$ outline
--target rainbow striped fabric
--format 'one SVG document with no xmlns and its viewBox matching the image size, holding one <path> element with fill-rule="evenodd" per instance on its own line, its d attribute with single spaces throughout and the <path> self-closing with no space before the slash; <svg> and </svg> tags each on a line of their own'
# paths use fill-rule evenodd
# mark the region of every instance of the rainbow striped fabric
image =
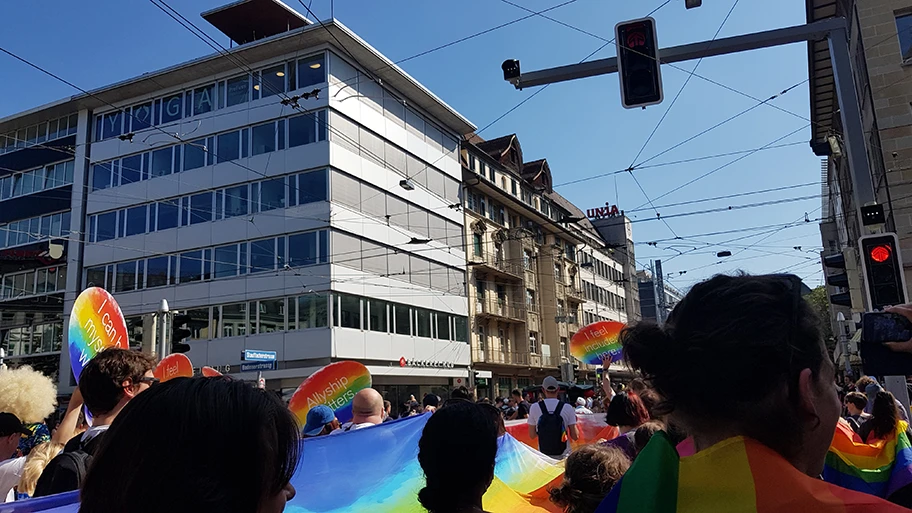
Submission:
<svg viewBox="0 0 912 513">
<path fill-rule="evenodd" d="M 846 489 L 803 474 L 777 453 L 756 441 L 742 437 L 730 438 L 691 456 L 681 458 L 664 433 L 658 433 L 641 453 L 623 478 L 612 490 L 596 511 L 601 513 L 792 513 L 828 512 L 853 513 L 893 513 L 907 510 L 876 497 Z"/>
<path fill-rule="evenodd" d="M 845 420 L 840 420 L 828 453 L 823 476 L 825 481 L 853 490 L 885 498 L 903 487 L 912 483 L 912 445 L 906 433 L 908 424 L 902 420 L 898 423 L 895 433 L 885 439 L 879 439 L 869 444 L 864 443 Z"/>
</svg>

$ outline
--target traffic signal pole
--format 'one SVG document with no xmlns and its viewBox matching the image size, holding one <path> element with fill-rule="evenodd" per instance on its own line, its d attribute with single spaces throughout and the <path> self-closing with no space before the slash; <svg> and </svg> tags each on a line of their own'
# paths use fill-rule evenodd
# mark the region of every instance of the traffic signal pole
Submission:
<svg viewBox="0 0 912 513">
<path fill-rule="evenodd" d="M 830 53 L 846 151 L 858 219 L 858 226 L 865 227 L 861 207 L 877 203 L 865 145 L 865 138 L 855 81 L 852 75 L 852 64 L 846 18 L 832 18 L 813 23 L 666 48 L 657 50 L 658 60 L 662 63 L 675 63 L 707 57 L 730 54 L 800 42 L 827 39 Z M 618 72 L 618 57 L 613 57 L 576 64 L 523 73 L 518 60 L 507 60 L 503 66 L 505 79 L 519 89 Z M 886 387 L 902 404 L 908 415 L 910 402 L 904 376 L 887 376 L 885 380 Z M 873 226 L 868 229 L 876 234 L 883 226 Z"/>
</svg>

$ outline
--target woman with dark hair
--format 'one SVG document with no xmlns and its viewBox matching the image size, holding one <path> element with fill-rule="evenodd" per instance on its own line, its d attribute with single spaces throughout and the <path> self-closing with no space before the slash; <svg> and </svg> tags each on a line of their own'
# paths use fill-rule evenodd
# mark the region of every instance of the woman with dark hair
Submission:
<svg viewBox="0 0 912 513">
<path fill-rule="evenodd" d="M 649 414 L 639 397 L 631 393 L 621 392 L 612 399 L 608 406 L 606 416 L 606 424 L 613 426 L 617 426 L 620 433 L 618 437 L 603 443 L 603 445 L 616 447 L 620 449 L 632 460 L 636 457 L 637 452 L 634 437 L 634 431 L 641 425 L 650 420 Z"/>
<path fill-rule="evenodd" d="M 631 469 L 600 506 L 599 513 L 618 511 L 619 506 L 642 497 L 677 497 L 677 504 L 688 504 L 688 511 L 715 510 L 719 504 L 731 504 L 730 510 L 893 512 L 902 509 L 876 497 L 843 489 L 819 479 L 841 410 L 834 381 L 835 373 L 824 344 L 819 319 L 802 295 L 802 281 L 794 275 L 734 276 L 719 275 L 695 285 L 676 306 L 663 326 L 643 322 L 624 330 L 620 336 L 626 362 L 653 386 L 663 401 L 656 407 L 660 415 L 667 414 L 691 436 L 697 454 L 681 458 L 664 433 L 656 433 Z M 674 501 L 660 510 L 676 511 Z"/>
<path fill-rule="evenodd" d="M 100 451 L 94 457 L 81 492 L 80 513 L 199 513 L 203 512 L 280 513 L 295 493 L 290 481 L 298 461 L 299 429 L 294 418 L 276 395 L 227 378 L 177 378 L 151 388 L 129 402 L 110 427 Z"/>
<path fill-rule="evenodd" d="M 892 393 L 885 391 L 881 391 L 876 393 L 873 403 L 871 415 L 857 430 L 859 437 L 866 443 L 871 443 L 877 439 L 885 439 L 895 434 L 900 420 L 900 414 L 896 405 L 896 401 Z"/>
<path fill-rule="evenodd" d="M 566 461 L 563 481 L 560 486 L 549 490 L 550 501 L 563 508 L 566 513 L 592 513 L 620 478 L 624 475 L 632 462 L 619 448 L 596 445 L 586 445 L 572 452 Z"/>
<path fill-rule="evenodd" d="M 441 408 L 428 419 L 419 442 L 418 460 L 425 474 L 426 485 L 418 494 L 419 502 L 431 513 L 483 513 L 482 498 L 493 480 L 497 447 L 498 429 L 493 420 L 493 415 L 487 412 L 484 407 L 468 401 L 458 401 Z"/>
</svg>

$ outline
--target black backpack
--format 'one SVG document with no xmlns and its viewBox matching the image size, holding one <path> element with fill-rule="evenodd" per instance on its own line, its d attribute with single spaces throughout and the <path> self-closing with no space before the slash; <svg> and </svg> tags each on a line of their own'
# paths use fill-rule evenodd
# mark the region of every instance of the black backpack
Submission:
<svg viewBox="0 0 912 513">
<path fill-rule="evenodd" d="M 539 440 L 539 448 L 541 452 L 547 455 L 555 457 L 560 457 L 566 451 L 566 440 L 564 439 L 565 425 L 561 413 L 565 403 L 559 400 L 554 412 L 548 412 L 543 400 L 538 402 L 541 412 L 537 427 L 537 436 Z"/>
<path fill-rule="evenodd" d="M 71 491 L 78 490 L 84 481 L 95 452 L 104 433 L 100 434 L 84 443 L 81 439 L 81 435 L 75 437 L 67 443 L 62 453 L 51 460 L 45 468 L 37 483 L 33 497 L 41 497 Z"/>
</svg>

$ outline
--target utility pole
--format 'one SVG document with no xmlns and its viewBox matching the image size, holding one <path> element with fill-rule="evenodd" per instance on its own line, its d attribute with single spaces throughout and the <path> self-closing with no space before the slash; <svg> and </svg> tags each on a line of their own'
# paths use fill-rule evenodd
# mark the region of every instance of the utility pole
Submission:
<svg viewBox="0 0 912 513">
<path fill-rule="evenodd" d="M 170 343 L 169 324 L 170 312 L 167 300 L 162 299 L 157 313 L 158 319 L 158 335 L 157 339 L 158 345 L 158 355 L 160 360 L 162 360 L 170 354 Z"/>
</svg>

